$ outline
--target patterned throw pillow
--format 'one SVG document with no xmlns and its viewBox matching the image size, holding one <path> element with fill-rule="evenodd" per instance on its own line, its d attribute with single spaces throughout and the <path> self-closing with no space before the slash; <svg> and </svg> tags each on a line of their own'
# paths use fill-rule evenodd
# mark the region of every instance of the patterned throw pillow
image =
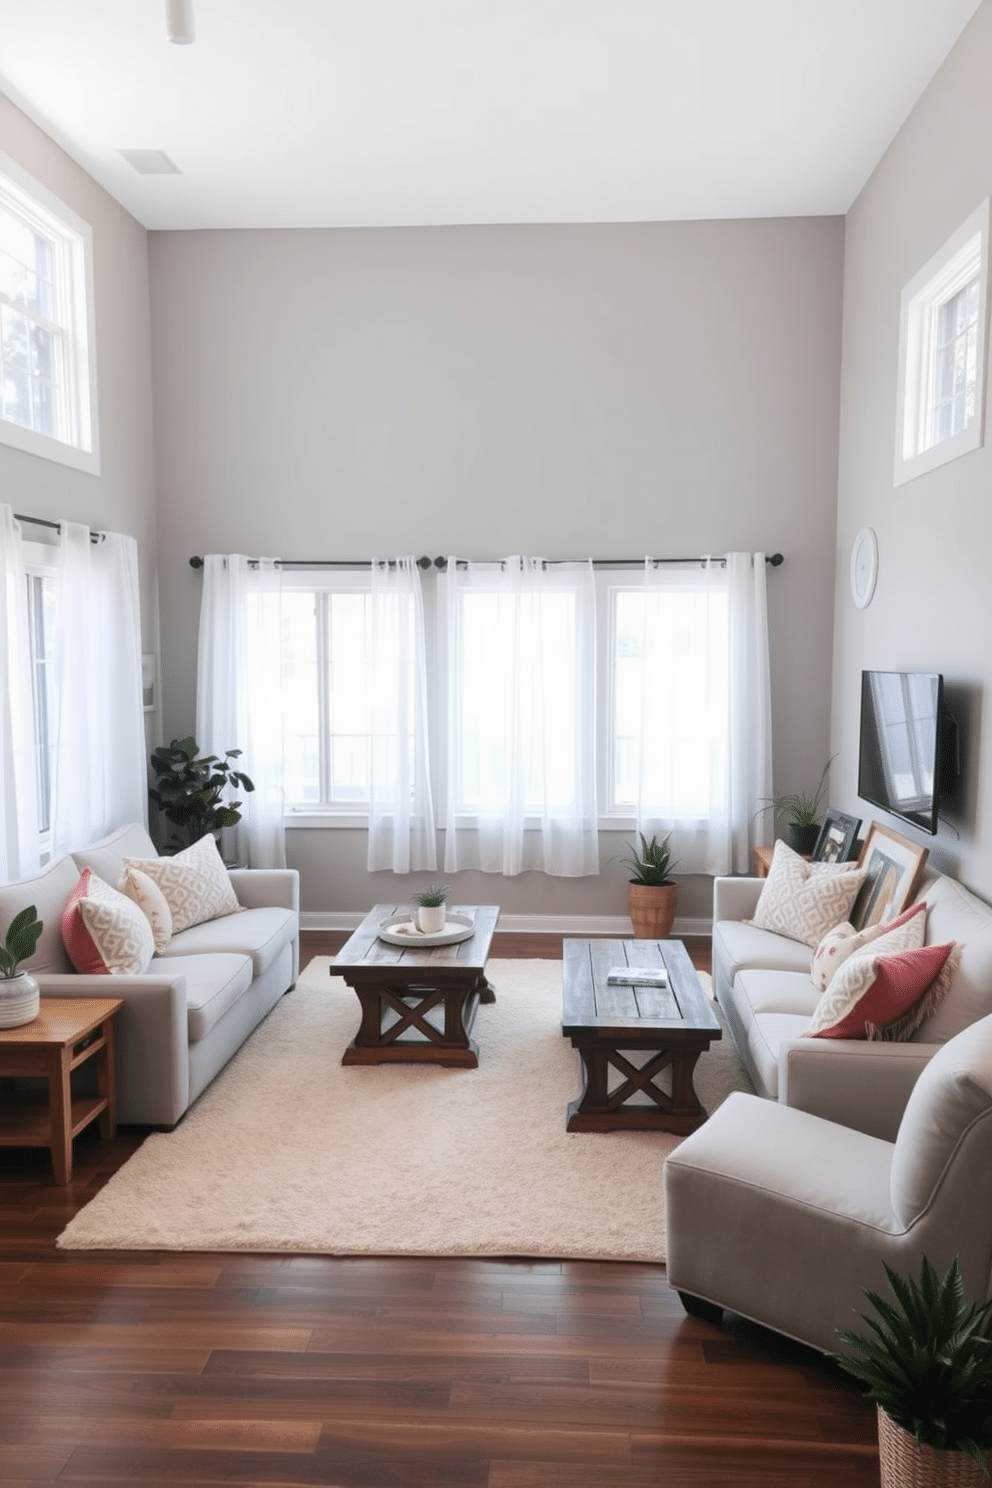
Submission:
<svg viewBox="0 0 992 1488">
<path fill-rule="evenodd" d="M 67 902 L 62 919 L 62 934 L 67 954 L 76 970 L 86 974 L 141 975 L 147 970 L 154 953 L 154 940 L 149 922 L 136 904 L 85 868 Z"/>
<path fill-rule="evenodd" d="M 196 924 L 237 912 L 243 908 L 239 903 L 213 837 L 209 833 L 191 846 L 173 856 L 150 859 L 124 858 L 124 866 L 144 873 L 159 887 L 165 898 L 172 916 L 172 931 L 174 935 Z"/>
<path fill-rule="evenodd" d="M 921 902 L 912 906 L 895 920 L 868 927 L 858 932 L 849 922 L 842 923 L 829 932 L 818 945 L 812 959 L 810 976 L 819 990 L 824 991 L 842 963 L 853 955 L 859 954 L 869 946 L 874 954 L 889 954 L 922 946 L 925 939 L 926 904 Z"/>
<path fill-rule="evenodd" d="M 138 905 L 148 920 L 152 930 L 156 952 L 160 953 L 166 948 L 173 933 L 172 915 L 166 898 L 156 883 L 145 873 L 134 867 L 126 867 L 118 883 L 118 890 Z"/>
<path fill-rule="evenodd" d="M 926 946 L 886 956 L 873 951 L 850 958 L 841 965 L 818 1004 L 806 1037 L 868 1039 L 908 1037 L 938 1003 L 951 979 L 941 975 L 956 949 L 953 942 L 935 946 Z"/>
<path fill-rule="evenodd" d="M 780 840 L 776 844 L 769 873 L 762 889 L 753 919 L 745 922 L 815 947 L 820 943 L 826 933 L 846 920 L 865 876 L 865 871 L 844 865 L 808 862 Z"/>
</svg>

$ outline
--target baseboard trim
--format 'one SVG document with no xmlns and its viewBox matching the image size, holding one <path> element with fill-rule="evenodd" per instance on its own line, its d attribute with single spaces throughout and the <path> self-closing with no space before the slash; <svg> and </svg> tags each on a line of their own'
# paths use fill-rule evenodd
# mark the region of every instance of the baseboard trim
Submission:
<svg viewBox="0 0 992 1488">
<path fill-rule="evenodd" d="M 582 937 L 603 936 L 621 938 L 631 938 L 631 924 L 628 916 L 572 916 L 503 914 L 500 918 L 498 932 L 541 935 L 549 934 Z M 364 917 L 362 912 L 303 911 L 300 917 L 301 931 L 353 931 Z M 684 917 L 675 919 L 673 935 L 681 938 L 710 936 L 712 924 L 710 919 Z"/>
</svg>

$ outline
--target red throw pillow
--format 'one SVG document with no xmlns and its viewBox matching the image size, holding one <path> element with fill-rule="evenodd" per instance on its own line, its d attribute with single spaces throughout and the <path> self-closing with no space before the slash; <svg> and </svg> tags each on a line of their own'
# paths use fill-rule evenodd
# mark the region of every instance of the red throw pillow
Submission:
<svg viewBox="0 0 992 1488">
<path fill-rule="evenodd" d="M 818 1004 L 808 1036 L 827 1038 L 866 1038 L 898 1021 L 922 998 L 941 971 L 955 945 L 951 942 L 943 945 L 928 945 L 891 955 L 862 954 L 851 958 L 841 965 Z"/>
<path fill-rule="evenodd" d="M 77 972 L 87 974 L 107 974 L 107 967 L 95 944 L 83 919 L 79 902 L 87 896 L 91 877 L 91 869 L 87 867 L 82 872 L 66 904 L 62 918 L 62 937 L 66 951 L 73 966 Z"/>
</svg>

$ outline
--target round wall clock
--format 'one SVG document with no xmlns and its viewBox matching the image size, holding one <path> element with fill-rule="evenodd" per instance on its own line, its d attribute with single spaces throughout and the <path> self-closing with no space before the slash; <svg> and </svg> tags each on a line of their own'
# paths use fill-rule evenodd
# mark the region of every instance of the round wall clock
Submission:
<svg viewBox="0 0 992 1488">
<path fill-rule="evenodd" d="M 857 535 L 853 545 L 851 559 L 851 586 L 854 602 L 860 609 L 870 605 L 876 585 L 878 569 L 878 547 L 876 535 L 873 529 L 865 526 Z"/>
</svg>

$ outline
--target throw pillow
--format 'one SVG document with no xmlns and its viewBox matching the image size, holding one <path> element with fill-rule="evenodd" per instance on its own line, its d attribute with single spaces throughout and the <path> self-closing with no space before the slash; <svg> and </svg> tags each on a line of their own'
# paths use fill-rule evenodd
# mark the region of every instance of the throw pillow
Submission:
<svg viewBox="0 0 992 1488">
<path fill-rule="evenodd" d="M 138 905 L 148 920 L 152 930 L 156 952 L 160 953 L 166 948 L 173 933 L 173 921 L 167 900 L 158 885 L 145 873 L 134 867 L 126 867 L 118 883 L 118 890 Z"/>
<path fill-rule="evenodd" d="M 124 858 L 125 869 L 134 868 L 147 875 L 161 889 L 171 913 L 173 936 L 196 924 L 237 912 L 243 908 L 239 903 L 213 837 L 208 833 L 191 846 L 173 856 L 150 859 Z"/>
<path fill-rule="evenodd" d="M 62 933 L 66 951 L 77 972 L 91 974 L 129 975 L 142 974 L 147 970 L 154 953 L 154 940 L 149 922 L 136 904 L 85 868 L 70 896 L 62 916 Z"/>
<path fill-rule="evenodd" d="M 852 955 L 860 953 L 870 944 L 875 954 L 889 954 L 922 946 L 925 938 L 926 904 L 921 902 L 912 906 L 896 919 L 890 922 L 871 926 L 857 932 L 848 921 L 838 925 L 821 940 L 814 953 L 811 965 L 811 978 L 820 991 L 824 991 L 841 964 Z"/>
<path fill-rule="evenodd" d="M 935 946 L 924 946 L 890 955 L 867 953 L 852 957 L 841 965 L 818 1004 L 807 1037 L 864 1039 L 881 1037 L 890 1025 L 902 1024 L 922 1001 L 926 1005 L 917 1022 L 933 1008 L 927 995 L 954 949 L 953 942 Z"/>
<path fill-rule="evenodd" d="M 780 840 L 776 844 L 768 876 L 763 885 L 753 919 L 745 922 L 815 947 L 827 932 L 846 920 L 865 876 L 865 870 L 855 869 L 845 864 L 812 863 L 807 861 Z"/>
</svg>

